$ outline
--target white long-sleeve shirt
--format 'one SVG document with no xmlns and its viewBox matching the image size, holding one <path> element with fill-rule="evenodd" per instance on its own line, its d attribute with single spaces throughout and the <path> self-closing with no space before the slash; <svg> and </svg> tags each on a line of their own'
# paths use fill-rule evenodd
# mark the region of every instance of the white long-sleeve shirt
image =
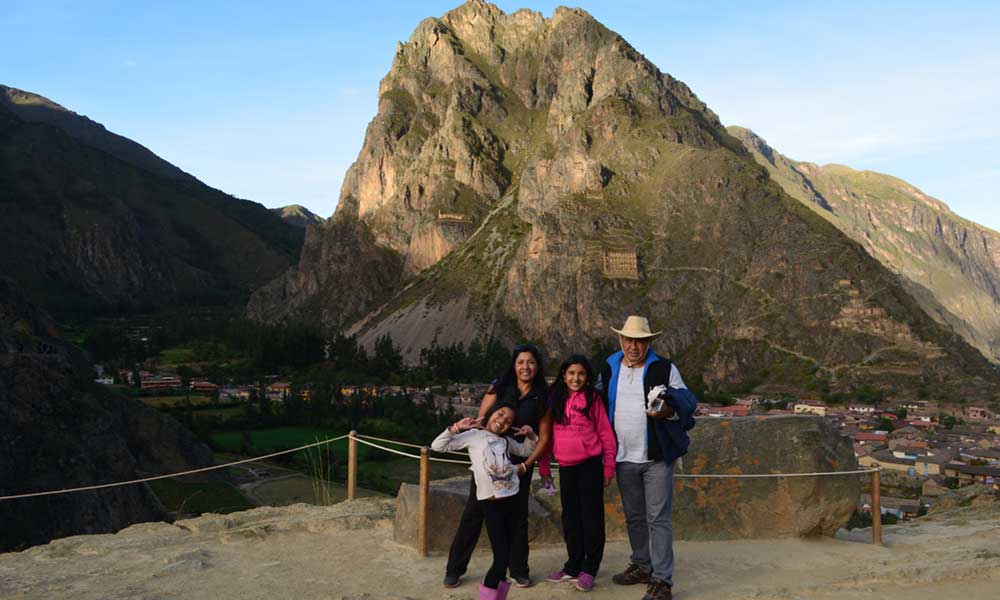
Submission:
<svg viewBox="0 0 1000 600">
<path fill-rule="evenodd" d="M 431 449 L 438 452 L 452 451 L 468 448 L 471 464 L 470 468 L 475 476 L 477 500 L 509 497 L 517 494 L 519 490 L 519 480 L 516 467 L 510 463 L 510 453 L 525 457 L 530 456 L 535 446 L 535 441 L 527 439 L 522 443 L 510 437 L 501 437 L 485 430 L 473 429 L 454 435 L 449 428 L 440 434 L 431 444 Z"/>
</svg>

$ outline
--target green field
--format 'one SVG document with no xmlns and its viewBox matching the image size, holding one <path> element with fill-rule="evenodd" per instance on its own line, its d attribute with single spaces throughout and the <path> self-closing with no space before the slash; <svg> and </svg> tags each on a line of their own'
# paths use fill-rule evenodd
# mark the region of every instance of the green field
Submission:
<svg viewBox="0 0 1000 600">
<path fill-rule="evenodd" d="M 187 482 L 171 479 L 163 479 L 149 482 L 150 487 L 168 511 L 198 514 L 209 512 L 222 514 L 250 509 L 256 506 L 237 489 L 226 482 L 209 482 L 205 483 Z"/>
<path fill-rule="evenodd" d="M 199 395 L 167 395 L 165 396 L 144 396 L 139 398 L 142 402 L 148 406 L 159 409 L 167 409 L 185 405 L 196 406 L 216 403 L 218 401 L 209 396 Z"/>
<path fill-rule="evenodd" d="M 313 427 L 280 427 L 276 428 L 251 431 L 252 446 L 255 454 L 265 454 L 302 446 L 326 439 L 338 437 L 346 432 L 323 428 Z M 212 446 L 221 451 L 237 453 L 241 451 L 241 432 L 221 432 L 212 435 L 211 442 Z M 348 448 L 348 440 L 344 439 L 329 445 L 336 456 L 341 456 L 346 460 Z M 366 456 L 369 448 L 359 443 L 358 448 L 359 457 Z"/>
<path fill-rule="evenodd" d="M 193 362 L 195 354 L 193 348 L 177 347 L 161 350 L 159 357 L 159 363 L 164 366 L 171 365 L 175 366 L 181 364 Z"/>
<path fill-rule="evenodd" d="M 402 482 L 415 483 L 419 482 L 419 460 L 403 457 L 358 443 L 358 480 L 359 486 L 394 495 Z M 301 427 L 282 427 L 252 431 L 251 436 L 255 456 L 310 444 L 318 440 L 338 437 L 344 433 L 323 428 Z M 239 453 L 241 436 L 239 432 L 215 433 L 211 439 L 213 447 L 224 452 Z M 432 462 L 430 468 L 431 479 L 468 475 L 468 466 Z M 337 466 L 336 472 L 340 479 L 346 478 L 348 446 L 348 440 L 344 439 L 330 444 Z M 296 460 L 306 462 L 306 450 L 296 454 Z M 400 448 L 409 454 L 418 454 L 419 450 L 411 448 Z M 455 455 L 448 458 L 460 458 Z"/>
</svg>

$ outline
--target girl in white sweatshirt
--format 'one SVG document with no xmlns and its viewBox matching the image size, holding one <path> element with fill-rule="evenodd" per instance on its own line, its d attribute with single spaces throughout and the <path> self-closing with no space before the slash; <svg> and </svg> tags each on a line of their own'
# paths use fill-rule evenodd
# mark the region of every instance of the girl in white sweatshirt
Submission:
<svg viewBox="0 0 1000 600">
<path fill-rule="evenodd" d="M 515 414 L 514 409 L 508 405 L 497 405 L 485 418 L 485 427 L 479 419 L 465 418 L 450 426 L 433 441 L 431 449 L 438 452 L 451 451 L 468 448 L 476 485 L 477 500 L 481 503 L 493 554 L 493 562 L 479 590 L 479 600 L 505 600 L 510 587 L 506 574 L 509 564 L 516 506 L 514 501 L 519 489 L 517 470 L 511 463 L 510 454 L 528 457 L 534 449 L 537 436 L 529 426 L 512 430 Z M 526 435 L 525 443 L 518 442 L 508 435 Z"/>
</svg>

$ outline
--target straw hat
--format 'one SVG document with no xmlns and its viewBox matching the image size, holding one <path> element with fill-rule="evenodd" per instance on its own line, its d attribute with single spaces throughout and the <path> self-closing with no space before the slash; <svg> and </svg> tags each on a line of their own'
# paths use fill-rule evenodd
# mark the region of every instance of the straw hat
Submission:
<svg viewBox="0 0 1000 600">
<path fill-rule="evenodd" d="M 663 331 L 655 332 L 651 332 L 649 326 L 648 320 L 644 317 L 632 315 L 628 316 L 622 329 L 611 328 L 615 333 L 629 338 L 640 339 L 649 339 L 654 338 L 660 335 Z"/>
</svg>

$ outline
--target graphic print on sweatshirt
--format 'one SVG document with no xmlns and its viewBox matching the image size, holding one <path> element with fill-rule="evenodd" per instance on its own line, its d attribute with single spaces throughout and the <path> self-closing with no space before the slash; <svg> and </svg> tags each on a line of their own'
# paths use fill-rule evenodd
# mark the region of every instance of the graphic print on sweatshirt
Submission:
<svg viewBox="0 0 1000 600">
<path fill-rule="evenodd" d="M 514 490 L 514 470 L 508 457 L 507 441 L 502 438 L 494 438 L 488 440 L 483 452 L 483 464 L 486 472 L 489 476 L 496 492 Z"/>
</svg>

